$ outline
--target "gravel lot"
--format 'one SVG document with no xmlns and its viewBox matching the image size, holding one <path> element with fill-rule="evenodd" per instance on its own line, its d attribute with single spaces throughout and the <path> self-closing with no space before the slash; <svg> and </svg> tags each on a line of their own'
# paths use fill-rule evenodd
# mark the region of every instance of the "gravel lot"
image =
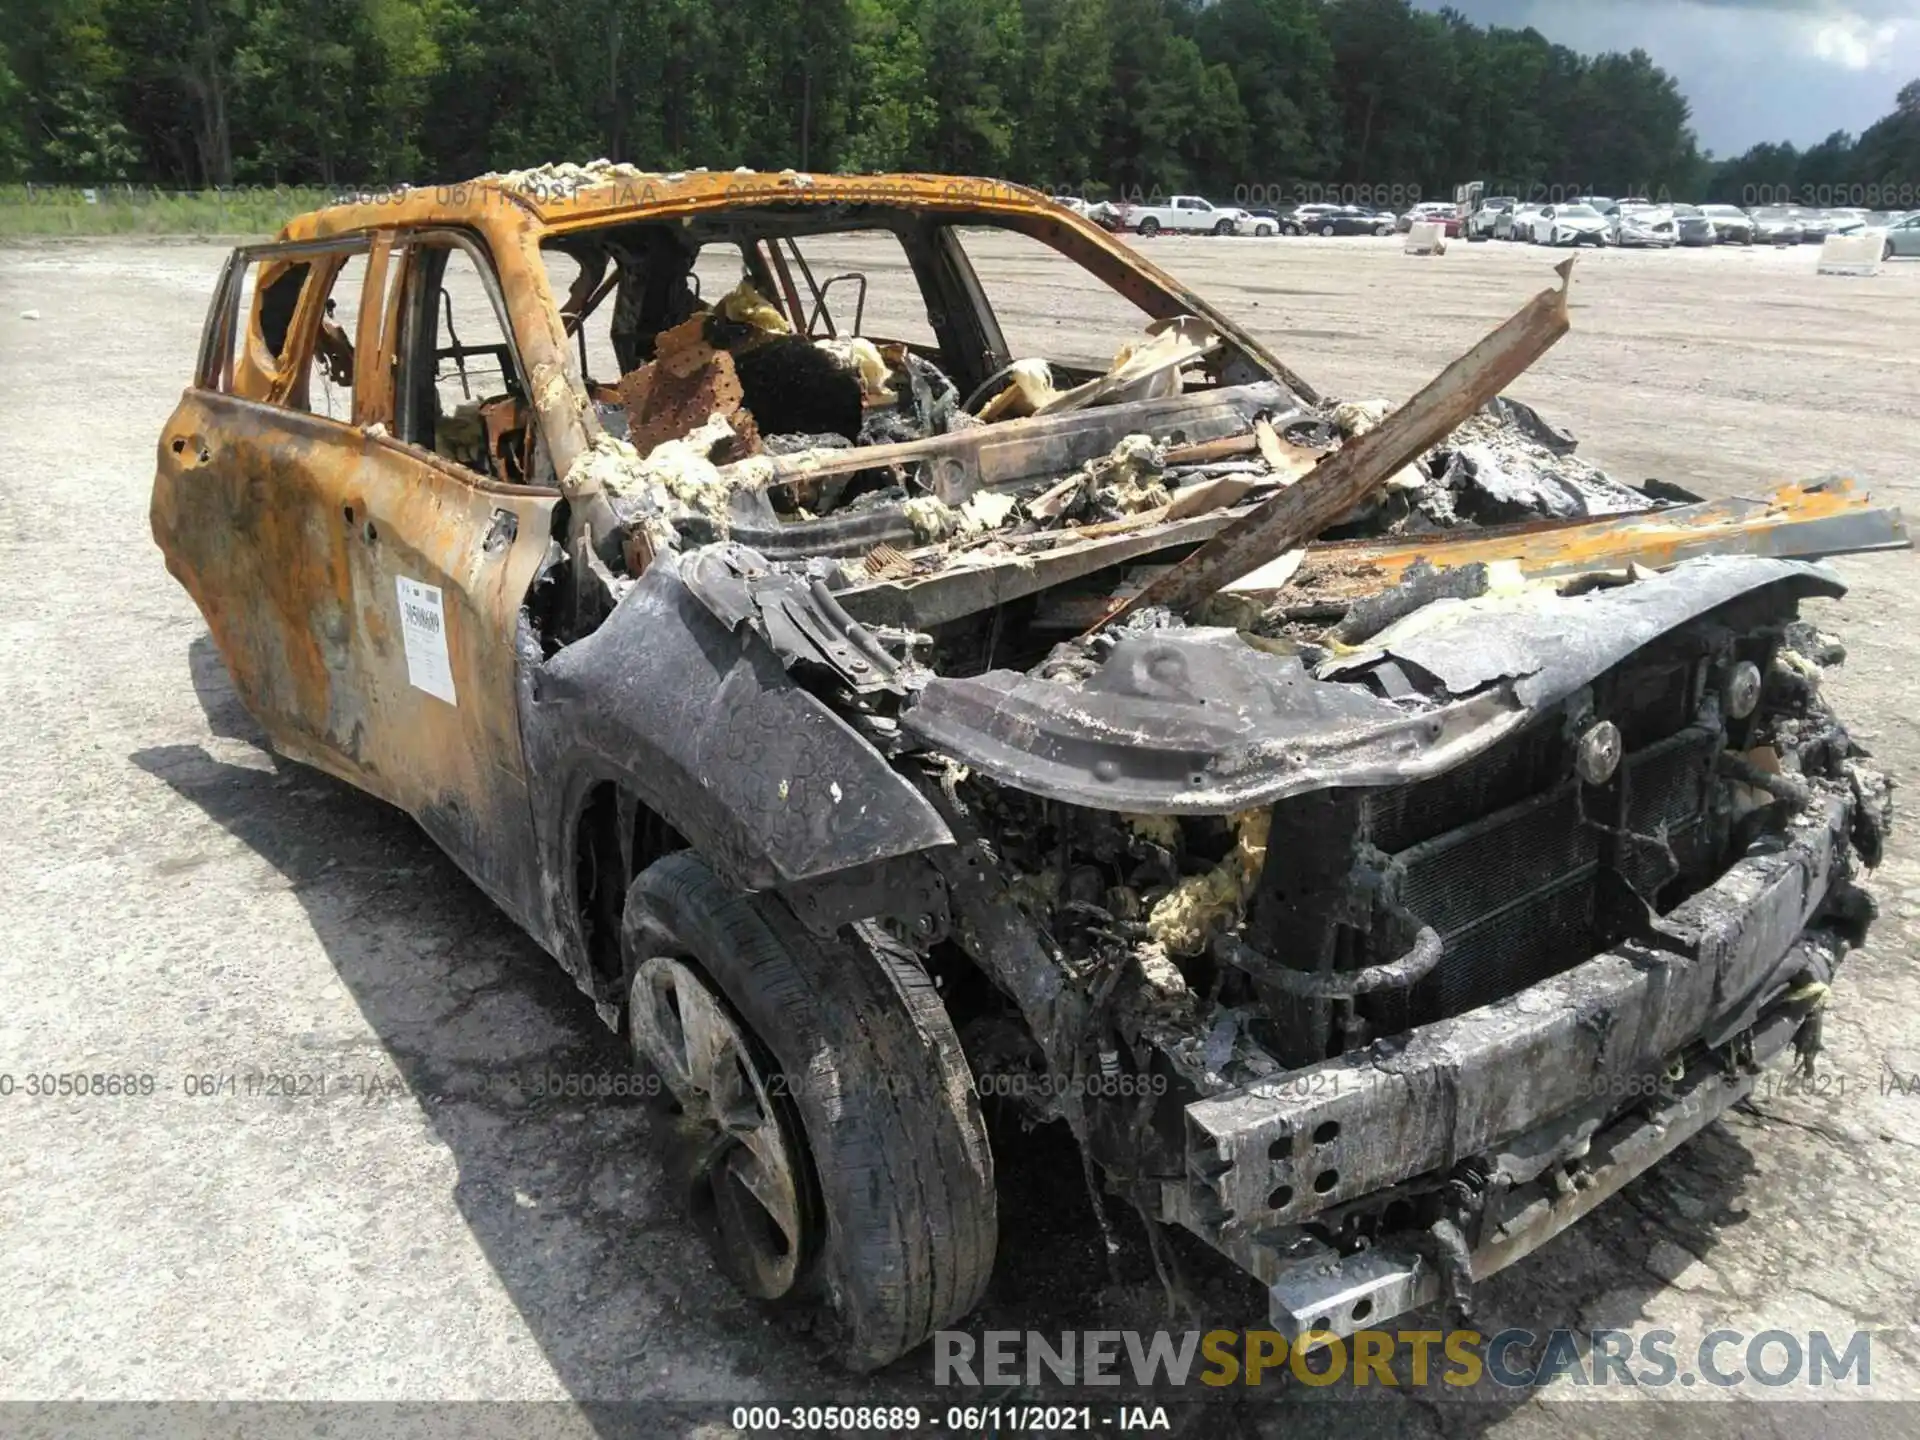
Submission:
<svg viewBox="0 0 1920 1440">
<path fill-rule="evenodd" d="M 146 524 L 154 444 L 190 368 L 220 247 L 94 243 L 0 250 L 0 429 L 16 438 L 0 482 L 0 639 L 16 757 L 0 781 L 0 1074 L 107 1072 L 155 1077 L 152 1095 L 0 1103 L 0 1398 L 123 1399 L 928 1400 L 926 1356 L 856 1385 L 825 1375 L 806 1337 L 741 1299 L 711 1265 L 652 1158 L 663 1119 L 640 1102 L 535 1100 L 520 1081 L 535 1069 L 618 1072 L 622 1053 L 569 983 L 400 815 L 316 773 L 274 761 L 235 699 L 193 604 L 165 573 Z M 1710 1130 L 1585 1223 L 1483 1289 L 1484 1325 L 1873 1332 L 1873 1397 L 1920 1399 L 1920 1021 L 1920 823 L 1912 809 L 1875 884 L 1884 918 L 1836 985 L 1819 1094 L 1771 1094 Z M 1583 436 L 1583 452 L 1626 479 L 1661 476 L 1716 496 L 1837 471 L 1912 509 L 1920 498 L 1920 263 L 1895 263 L 1873 280 L 1818 277 L 1813 248 L 1582 254 L 1574 280 L 1573 331 L 1512 392 Z M 1402 398 L 1552 277 L 1543 250 L 1456 243 L 1443 258 L 1406 258 L 1393 240 L 1146 241 L 1151 257 L 1235 313 L 1329 395 Z M 1115 1213 L 1126 1247 L 1110 1277 L 1075 1170 L 1049 1136 L 1006 1137 L 1001 1265 L 980 1328 L 1158 1327 L 1161 1294 L 1131 1221 Z M 1856 732 L 1910 788 L 1920 775 L 1920 568 L 1904 553 L 1839 562 L 1853 592 L 1818 617 L 1851 648 L 1837 691 Z M 1513 1434 L 1594 1432 L 1603 1411 L 1563 1389 L 1472 1408 L 1446 1396 L 1384 1397 L 1362 1407 L 1223 1401 L 1184 1425 L 1210 1434 L 1291 1435 L 1336 1428 Z M 1018 323 L 1100 354 L 1117 343 L 1069 293 L 1035 286 Z M 1259 1291 L 1195 1257 L 1192 1280 L 1213 1323 L 1260 1324 Z M 525 1414 L 520 1433 L 617 1429 L 606 1416 L 555 1407 Z M 688 1411 L 653 1411 L 637 1433 L 729 1433 Z M 266 1094 L 250 1074 L 328 1077 L 326 1096 Z M 1804 1429 L 1791 1411 L 1741 1422 Z"/>
</svg>

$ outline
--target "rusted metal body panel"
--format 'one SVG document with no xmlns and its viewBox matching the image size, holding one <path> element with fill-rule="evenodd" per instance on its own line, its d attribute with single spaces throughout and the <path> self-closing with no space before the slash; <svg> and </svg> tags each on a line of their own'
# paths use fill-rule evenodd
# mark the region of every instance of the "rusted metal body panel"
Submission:
<svg viewBox="0 0 1920 1440">
<path fill-rule="evenodd" d="M 197 601 L 243 700 L 280 750 L 379 795 L 415 815 L 494 898 L 519 919 L 536 914 L 530 814 L 517 712 L 513 639 L 523 600 L 547 545 L 554 495 L 498 485 L 388 436 L 372 417 L 363 425 L 342 425 L 288 403 L 307 370 L 320 309 L 310 286 L 289 332 L 286 357 L 259 400 L 198 385 L 184 395 L 161 439 L 150 519 L 168 565 Z M 402 580 L 438 591 L 452 701 L 428 693 L 411 682 L 401 615 Z M 369 284 L 357 330 L 370 373 L 390 373 L 379 286 Z M 374 417 L 390 419 L 391 392 L 359 398 Z M 227 382 L 235 391 L 269 378 L 242 365 Z"/>
<path fill-rule="evenodd" d="M 181 404 L 168 433 L 190 441 L 178 454 L 163 440 L 151 518 L 170 570 L 194 594 L 242 698 L 282 752 L 322 768 L 410 811 L 512 914 L 528 915 L 533 879 L 509 861 L 529 855 L 530 816 L 516 708 L 513 638 L 522 602 L 545 547 L 553 498 L 483 488 L 395 442 L 280 411 L 265 415 L 249 402 L 194 391 Z M 397 585 L 401 578 L 436 587 L 442 597 L 454 704 L 410 684 Z M 512 540 L 488 542 L 507 531 L 498 515 L 512 515 Z"/>
</svg>

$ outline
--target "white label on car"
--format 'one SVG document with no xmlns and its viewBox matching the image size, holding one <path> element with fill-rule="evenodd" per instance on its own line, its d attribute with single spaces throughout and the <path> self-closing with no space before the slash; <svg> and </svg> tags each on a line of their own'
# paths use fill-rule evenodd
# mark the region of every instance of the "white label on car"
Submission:
<svg viewBox="0 0 1920 1440">
<path fill-rule="evenodd" d="M 409 679 L 413 686 L 450 704 L 457 703 L 447 644 L 445 612 L 440 588 L 397 575 L 396 582 Z"/>
</svg>

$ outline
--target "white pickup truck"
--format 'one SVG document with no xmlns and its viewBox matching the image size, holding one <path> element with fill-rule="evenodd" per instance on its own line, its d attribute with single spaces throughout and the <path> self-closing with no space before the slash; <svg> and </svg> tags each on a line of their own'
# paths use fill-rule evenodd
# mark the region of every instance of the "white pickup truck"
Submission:
<svg viewBox="0 0 1920 1440">
<path fill-rule="evenodd" d="M 1231 207 L 1217 207 L 1203 197 L 1176 195 L 1168 198 L 1165 203 L 1152 205 L 1106 202 L 1090 211 L 1091 218 L 1117 231 L 1136 231 L 1143 236 L 1151 236 L 1162 231 L 1227 235 L 1254 231 L 1254 218 L 1247 210 Z"/>
</svg>

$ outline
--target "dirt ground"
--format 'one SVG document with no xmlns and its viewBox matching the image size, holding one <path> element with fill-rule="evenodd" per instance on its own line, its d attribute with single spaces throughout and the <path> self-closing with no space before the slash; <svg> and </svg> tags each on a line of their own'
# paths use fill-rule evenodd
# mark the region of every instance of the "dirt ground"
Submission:
<svg viewBox="0 0 1920 1440">
<path fill-rule="evenodd" d="M 146 522 L 155 443 L 190 367 L 220 250 L 204 244 L 89 243 L 0 250 L 0 432 L 15 437 L 0 476 L 0 640 L 14 747 L 0 784 L 0 1069 L 16 1083 L 0 1104 L 0 1390 L 4 1398 L 673 1401 L 697 1408 L 649 1411 L 637 1434 L 725 1434 L 709 1402 L 929 1402 L 925 1354 L 857 1384 L 826 1373 L 807 1336 L 740 1297 L 712 1266 L 654 1158 L 664 1120 L 641 1101 L 534 1099 L 529 1074 L 621 1071 L 623 1055 L 574 988 L 402 816 L 316 773 L 273 761 L 235 699 L 196 609 L 164 571 Z M 1835 986 L 1819 1093 L 1765 1095 L 1482 1292 L 1483 1327 L 1872 1331 L 1874 1398 L 1920 1399 L 1920 1024 L 1920 818 L 1912 806 L 1876 884 L 1884 918 Z M 1573 332 L 1512 391 L 1582 437 L 1584 453 L 1628 480 L 1659 476 L 1717 496 L 1838 471 L 1913 509 L 1920 496 L 1920 262 L 1868 279 L 1817 277 L 1810 249 L 1582 254 L 1574 281 Z M 1456 243 L 1444 258 L 1407 258 L 1390 240 L 1159 240 L 1147 253 L 1250 326 L 1328 395 L 1401 398 L 1552 278 L 1545 251 Z M 1004 1135 L 1001 1260 L 978 1330 L 1161 1327 L 1161 1293 L 1129 1216 L 1114 1214 L 1125 1246 L 1110 1276 L 1076 1171 L 1050 1136 Z M 1902 553 L 1838 562 L 1853 592 L 1818 615 L 1852 652 L 1835 686 L 1856 731 L 1914 795 L 1920 778 L 1920 567 Z M 1429 1395 L 1301 1407 L 1250 1394 L 1175 1418 L 1190 1434 L 1592 1433 L 1619 1411 L 1562 1388 L 1475 1406 Z M 1007 324 L 1061 348 L 1109 353 L 1118 340 L 1072 292 L 1036 284 Z M 1208 1323 L 1263 1324 L 1262 1295 L 1188 1252 Z M 26 1099 L 25 1076 L 49 1071 L 153 1076 L 152 1094 Z M 515 1433 L 610 1433 L 622 1414 L 557 1406 L 525 1413 Z M 325 1096 L 269 1094 L 250 1074 L 328 1077 Z M 1795 1415 L 1774 1409 L 1752 1425 L 1800 1430 Z"/>
</svg>

